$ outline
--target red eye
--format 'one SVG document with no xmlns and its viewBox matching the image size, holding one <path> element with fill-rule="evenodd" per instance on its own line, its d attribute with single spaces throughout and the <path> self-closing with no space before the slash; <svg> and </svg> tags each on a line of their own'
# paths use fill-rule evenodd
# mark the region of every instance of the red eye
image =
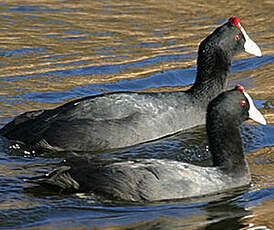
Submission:
<svg viewBox="0 0 274 230">
<path fill-rule="evenodd" d="M 240 35 L 238 34 L 235 35 L 235 40 L 239 40 L 240 39 Z"/>
<path fill-rule="evenodd" d="M 242 100 L 241 102 L 242 106 L 245 106 L 247 104 L 246 100 Z"/>
</svg>

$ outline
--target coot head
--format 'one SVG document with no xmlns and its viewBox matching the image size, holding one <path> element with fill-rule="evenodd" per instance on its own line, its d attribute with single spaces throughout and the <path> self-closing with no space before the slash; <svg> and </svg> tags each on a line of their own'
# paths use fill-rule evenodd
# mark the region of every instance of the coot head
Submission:
<svg viewBox="0 0 274 230">
<path fill-rule="evenodd" d="M 241 85 L 237 85 L 233 90 L 227 91 L 221 94 L 209 103 L 207 111 L 207 125 L 209 130 L 214 121 L 218 120 L 218 123 L 226 124 L 230 126 L 238 126 L 242 124 L 245 120 L 251 119 L 257 122 L 263 124 L 267 124 L 263 116 L 256 108 L 252 99 L 249 95 Z"/>
<path fill-rule="evenodd" d="M 219 94 L 227 85 L 227 78 L 230 74 L 230 70 L 231 66 L 232 58 L 238 54 L 244 51 L 253 55 L 258 56 L 262 55 L 260 48 L 250 39 L 242 25 L 239 19 L 235 17 L 231 17 L 228 21 L 221 26 L 215 29 L 216 30 L 200 43 L 198 52 L 197 65 L 197 75 L 196 80 L 193 86 L 190 90 L 193 95 L 202 94 L 207 98 L 210 93 L 210 88 L 214 89 L 213 92 L 219 92 L 211 94 L 211 100 Z M 207 93 L 204 93 L 205 89 Z"/>
<path fill-rule="evenodd" d="M 213 50 L 219 49 L 223 56 L 230 60 L 232 59 L 232 57 L 244 51 L 248 53 L 252 54 L 256 56 L 262 56 L 261 50 L 256 44 L 255 42 L 250 39 L 240 21 L 239 18 L 231 17 L 226 23 L 216 29 L 212 34 L 202 41 L 199 48 L 201 56 L 205 53 L 209 52 L 213 52 Z"/>
<path fill-rule="evenodd" d="M 261 124 L 267 124 L 263 116 L 255 106 L 252 99 L 244 89 L 242 86 L 238 85 L 233 89 L 222 93 L 210 102 L 207 109 L 206 126 L 209 144 L 209 148 L 212 154 L 213 162 L 213 166 L 221 166 L 229 171 L 239 175 L 246 174 L 246 163 L 244 158 L 242 140 L 239 127 L 245 120 L 251 119 Z"/>
</svg>

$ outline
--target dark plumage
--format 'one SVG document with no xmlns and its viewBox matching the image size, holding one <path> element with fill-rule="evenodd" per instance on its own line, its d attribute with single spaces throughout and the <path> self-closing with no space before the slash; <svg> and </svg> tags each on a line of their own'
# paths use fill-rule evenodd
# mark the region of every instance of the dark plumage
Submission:
<svg viewBox="0 0 274 230">
<path fill-rule="evenodd" d="M 228 22 L 219 27 L 200 44 L 198 53 L 196 82 L 188 91 L 151 93 L 119 92 L 87 97 L 70 102 L 54 109 L 27 112 L 17 117 L 0 130 L 0 135 L 12 140 L 22 142 L 34 148 L 47 149 L 58 151 L 98 151 L 115 148 L 119 148 L 153 140 L 205 123 L 206 108 L 209 102 L 226 88 L 231 65 L 232 57 L 245 50 L 256 55 L 261 56 L 259 47 L 250 40 L 236 18 L 232 17 Z"/>
<path fill-rule="evenodd" d="M 209 142 L 209 148 L 213 157 L 213 167 L 203 167 L 171 160 L 147 159 L 137 159 L 126 161 L 118 158 L 106 159 L 92 157 L 88 155 L 80 157 L 73 157 L 63 162 L 52 171 L 45 175 L 33 178 L 30 182 L 46 185 L 56 186 L 66 191 L 83 192 L 91 192 L 100 197 L 113 200 L 139 201 L 149 201 L 173 199 L 177 199 L 204 195 L 242 186 L 249 184 L 251 179 L 248 166 L 244 156 L 239 126 L 243 122 L 249 118 L 266 125 L 263 115 L 255 108 L 252 100 L 240 85 L 235 88 L 235 89 L 222 93 L 215 99 L 209 103 L 207 115 L 207 121 L 206 125 Z"/>
</svg>

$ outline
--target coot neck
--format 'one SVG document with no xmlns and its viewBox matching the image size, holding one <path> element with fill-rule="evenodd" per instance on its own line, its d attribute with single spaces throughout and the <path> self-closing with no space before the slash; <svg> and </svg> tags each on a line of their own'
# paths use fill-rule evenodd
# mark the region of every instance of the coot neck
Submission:
<svg viewBox="0 0 274 230">
<path fill-rule="evenodd" d="M 226 123 L 221 121 L 218 117 L 214 117 L 210 118 L 208 116 L 206 125 L 209 144 L 209 149 L 211 152 L 213 160 L 213 166 L 219 167 L 227 173 L 235 174 L 239 176 L 244 175 L 249 172 L 247 164 L 244 155 L 241 135 L 239 126 L 234 125 L 230 122 Z"/>
<path fill-rule="evenodd" d="M 228 79 L 227 79 L 230 74 L 231 70 L 231 62 L 232 58 L 229 54 L 224 52 L 221 48 L 215 47 L 210 47 L 209 49 L 207 44 L 206 48 L 200 47 L 198 52 L 197 67 L 197 74 L 195 82 L 192 87 L 188 90 L 195 98 L 202 102 L 207 106 L 207 103 L 214 98 L 226 88 L 228 83 Z"/>
</svg>

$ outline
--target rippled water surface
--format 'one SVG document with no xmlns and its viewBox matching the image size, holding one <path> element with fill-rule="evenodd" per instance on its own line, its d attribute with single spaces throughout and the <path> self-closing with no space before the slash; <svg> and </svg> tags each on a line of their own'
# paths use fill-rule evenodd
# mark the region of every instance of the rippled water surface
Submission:
<svg viewBox="0 0 274 230">
<path fill-rule="evenodd" d="M 50 156 L 44 153 L 33 155 L 23 151 L 11 151 L 8 146 L 6 140 L 0 138 L 0 228 L 51 229 L 62 228 L 133 229 L 274 229 L 274 125 L 273 107 L 274 101 L 274 85 L 273 70 L 274 54 L 273 50 L 274 36 L 273 1 L 265 0 L 224 1 L 146 0 L 131 1 L 127 0 L 88 0 L 84 1 L 60 0 L 45 1 L 41 0 L 17 1 L 2 0 L 0 4 L 0 109 L 0 122 L 3 126 L 15 116 L 25 111 L 46 108 L 51 108 L 76 98 L 110 91 L 133 90 L 141 90 L 152 91 L 185 89 L 195 80 L 197 50 L 199 42 L 218 26 L 234 15 L 239 17 L 250 36 L 262 49 L 263 57 L 257 58 L 243 53 L 233 60 L 232 69 L 233 75 L 230 79 L 231 86 L 237 83 L 243 84 L 267 119 L 269 125 L 261 126 L 250 123 L 244 124 L 242 128 L 247 159 L 252 173 L 252 186 L 240 191 L 231 191 L 215 196 L 196 199 L 148 204 L 101 203 L 87 194 L 65 195 L 35 190 L 21 179 L 25 176 L 33 176 L 48 169 L 50 164 L 61 161 L 63 156 L 59 155 Z M 116 155 L 126 157 L 167 158 L 202 164 L 210 164 L 210 154 L 206 151 L 207 141 L 204 127 L 198 127 L 183 133 L 153 142 L 115 151 L 103 153 L 106 157 Z"/>
</svg>

